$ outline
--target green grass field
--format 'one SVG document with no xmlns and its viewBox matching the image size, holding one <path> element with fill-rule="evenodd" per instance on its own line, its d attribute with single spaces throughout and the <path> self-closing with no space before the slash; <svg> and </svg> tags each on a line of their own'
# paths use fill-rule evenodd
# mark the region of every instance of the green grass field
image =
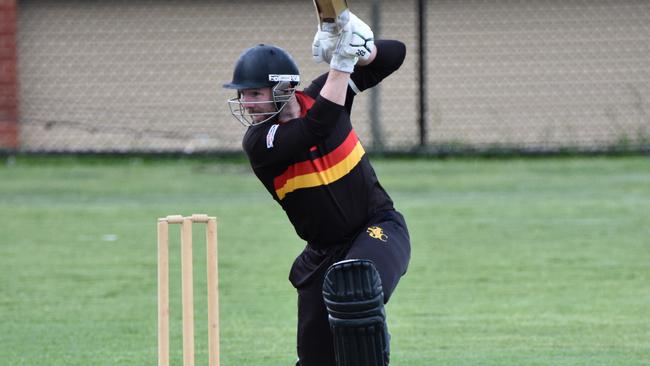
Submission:
<svg viewBox="0 0 650 366">
<path fill-rule="evenodd" d="M 413 249 L 412 264 L 387 308 L 392 339 L 392 365 L 625 365 L 650 365 L 650 159 L 642 157 L 617 158 L 577 158 L 409 160 L 376 160 L 377 174 L 409 222 Z M 156 365 L 156 218 L 169 214 L 207 213 L 218 216 L 221 299 L 222 365 L 294 365 L 296 294 L 287 280 L 289 266 L 304 245 L 295 235 L 285 216 L 242 161 L 218 159 L 175 160 L 18 157 L 0 165 L 0 365 Z M 197 364 L 206 364 L 205 270 L 203 246 L 196 244 L 195 253 Z M 172 359 L 180 365 L 180 293 L 179 260 L 175 255 L 172 274 Z M 198 227 L 194 242 L 204 244 Z M 173 255 L 178 253 L 178 241 L 173 242 Z"/>
</svg>

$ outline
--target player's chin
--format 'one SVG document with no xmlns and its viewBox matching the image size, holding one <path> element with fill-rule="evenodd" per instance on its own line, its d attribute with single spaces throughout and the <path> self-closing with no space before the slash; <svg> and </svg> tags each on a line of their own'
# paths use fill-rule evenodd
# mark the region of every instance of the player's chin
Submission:
<svg viewBox="0 0 650 366">
<path fill-rule="evenodd" d="M 246 109 L 246 114 L 249 116 L 252 121 L 256 123 L 262 121 L 264 118 L 264 116 L 259 113 L 261 112 L 257 111 L 248 109 L 247 111 Z"/>
<path fill-rule="evenodd" d="M 267 117 L 264 115 L 254 115 L 252 118 L 253 122 L 255 123 L 259 123 L 264 121 Z"/>
</svg>

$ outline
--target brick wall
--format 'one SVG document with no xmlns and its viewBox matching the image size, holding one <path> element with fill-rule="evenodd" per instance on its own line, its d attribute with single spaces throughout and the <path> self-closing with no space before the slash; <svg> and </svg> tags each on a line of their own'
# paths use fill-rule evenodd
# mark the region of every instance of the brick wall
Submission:
<svg viewBox="0 0 650 366">
<path fill-rule="evenodd" d="M 16 0 L 0 0 L 0 149 L 17 149 L 19 144 L 17 88 L 17 71 L 16 67 L 17 63 L 16 50 Z"/>
</svg>

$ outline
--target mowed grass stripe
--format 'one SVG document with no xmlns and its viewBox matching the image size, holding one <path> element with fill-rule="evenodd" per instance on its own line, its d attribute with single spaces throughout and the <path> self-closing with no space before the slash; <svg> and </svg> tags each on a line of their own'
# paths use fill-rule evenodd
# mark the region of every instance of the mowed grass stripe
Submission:
<svg viewBox="0 0 650 366">
<path fill-rule="evenodd" d="M 650 160 L 644 157 L 596 158 L 504 159 L 373 159 L 380 179 L 406 217 L 413 241 L 413 259 L 407 273 L 387 308 L 395 365 L 650 365 Z M 220 159 L 99 159 L 18 157 L 13 163 L 0 167 L 0 340 L 0 363 L 11 365 L 150 365 L 156 362 L 156 295 L 155 218 L 169 214 L 207 213 L 219 217 L 219 237 L 222 363 L 226 365 L 291 365 L 295 360 L 295 294 L 287 280 L 289 267 L 303 246 L 283 213 L 252 174 L 245 162 Z M 203 239 L 197 230 L 195 256 L 197 363 L 206 363 L 205 274 Z M 180 267 L 178 258 L 172 260 L 172 361 L 180 363 Z M 178 243 L 172 243 L 172 255 L 178 254 Z"/>
</svg>

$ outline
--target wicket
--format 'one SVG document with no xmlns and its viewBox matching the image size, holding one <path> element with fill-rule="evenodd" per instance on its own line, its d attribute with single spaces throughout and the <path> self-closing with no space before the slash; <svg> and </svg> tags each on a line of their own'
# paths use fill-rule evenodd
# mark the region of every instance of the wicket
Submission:
<svg viewBox="0 0 650 366">
<path fill-rule="evenodd" d="M 169 231 L 169 224 L 181 224 L 181 275 L 183 342 L 183 366 L 194 366 L 194 332 L 192 242 L 192 223 L 206 223 L 207 266 L 208 330 L 208 344 L 209 366 L 219 366 L 219 315 L 218 282 L 217 231 L 216 217 L 210 217 L 204 214 L 194 214 L 188 217 L 184 217 L 180 215 L 171 215 L 158 219 L 158 347 L 158 366 L 169 366 Z"/>
</svg>

